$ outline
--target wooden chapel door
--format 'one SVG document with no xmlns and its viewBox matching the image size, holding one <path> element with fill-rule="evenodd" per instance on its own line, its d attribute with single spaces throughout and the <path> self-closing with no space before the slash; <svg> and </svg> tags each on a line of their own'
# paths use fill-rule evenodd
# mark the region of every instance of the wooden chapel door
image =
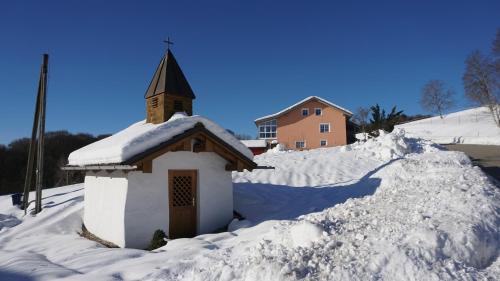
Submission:
<svg viewBox="0 0 500 281">
<path fill-rule="evenodd" d="M 169 238 L 172 239 L 179 238 L 192 237 L 196 236 L 197 215 L 197 170 L 169 170 L 168 173 L 169 199 Z"/>
</svg>

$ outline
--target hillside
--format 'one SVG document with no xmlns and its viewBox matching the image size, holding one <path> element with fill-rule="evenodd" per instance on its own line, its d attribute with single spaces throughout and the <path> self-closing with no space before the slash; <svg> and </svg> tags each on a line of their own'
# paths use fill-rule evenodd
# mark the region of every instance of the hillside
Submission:
<svg viewBox="0 0 500 281">
<path fill-rule="evenodd" d="M 457 143 L 495 145 L 500 145 L 500 127 L 496 126 L 492 117 L 487 107 L 479 107 L 444 115 L 443 120 L 439 116 L 420 120 L 396 126 L 398 128 L 402 128 L 406 131 L 407 135 L 417 137 L 428 139 L 441 144 Z"/>
<path fill-rule="evenodd" d="M 264 153 L 255 158 L 259 165 L 272 165 L 276 170 L 261 170 L 233 174 L 235 207 L 247 220 L 231 222 L 229 232 L 201 235 L 191 239 L 177 239 L 152 252 L 132 249 L 109 249 L 76 234 L 81 229 L 83 206 L 83 185 L 74 185 L 44 190 L 43 211 L 36 217 L 24 216 L 22 211 L 12 207 L 8 196 L 0 196 L 0 280 L 297 280 L 488 280 L 494 280 L 500 273 L 500 212 L 500 191 L 480 169 L 471 165 L 470 160 L 462 153 L 442 150 L 431 142 L 406 137 L 402 131 L 397 131 L 360 144 L 299 152 Z"/>
</svg>

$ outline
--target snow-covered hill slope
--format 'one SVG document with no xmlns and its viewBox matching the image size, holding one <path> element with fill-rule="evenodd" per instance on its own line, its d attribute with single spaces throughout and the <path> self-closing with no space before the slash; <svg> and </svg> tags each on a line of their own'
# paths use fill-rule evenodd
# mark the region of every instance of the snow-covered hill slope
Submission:
<svg viewBox="0 0 500 281">
<path fill-rule="evenodd" d="M 10 197 L 0 196 L 0 280 L 275 280 L 495 280 L 500 274 L 500 191 L 480 169 L 473 166 L 463 153 L 444 151 L 430 142 L 407 138 L 399 131 L 362 144 L 300 152 L 267 153 L 256 157 L 258 164 L 275 166 L 276 170 L 260 170 L 253 172 L 234 173 L 235 191 L 235 208 L 249 220 L 231 223 L 229 232 L 203 235 L 190 239 L 178 239 L 153 252 L 130 249 L 110 249 L 80 237 L 83 193 L 82 184 L 44 190 L 44 209 L 37 217 L 23 216 L 23 212 L 10 206 Z"/>
<path fill-rule="evenodd" d="M 418 137 L 428 139 L 441 144 L 460 143 L 471 144 L 500 145 L 500 128 L 495 123 L 487 107 L 479 107 L 444 115 L 442 119 L 439 116 L 420 120 L 396 126 L 396 128 L 403 128 L 406 132 L 408 136 Z"/>
</svg>

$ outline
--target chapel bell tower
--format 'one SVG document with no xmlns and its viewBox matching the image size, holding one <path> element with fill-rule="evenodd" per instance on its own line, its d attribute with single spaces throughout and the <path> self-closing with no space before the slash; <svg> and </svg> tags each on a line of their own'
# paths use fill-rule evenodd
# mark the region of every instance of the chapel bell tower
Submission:
<svg viewBox="0 0 500 281">
<path fill-rule="evenodd" d="M 156 70 L 148 88 L 145 94 L 147 117 L 147 123 L 159 124 L 169 120 L 172 115 L 177 112 L 184 112 L 191 117 L 192 113 L 192 104 L 195 96 L 189 84 L 170 49 L 167 49 L 167 51 L 161 60 Z"/>
</svg>

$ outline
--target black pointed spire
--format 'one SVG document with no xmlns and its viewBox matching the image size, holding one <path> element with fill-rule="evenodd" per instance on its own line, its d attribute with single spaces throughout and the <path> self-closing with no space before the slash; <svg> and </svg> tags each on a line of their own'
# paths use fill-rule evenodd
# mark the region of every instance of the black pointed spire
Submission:
<svg viewBox="0 0 500 281">
<path fill-rule="evenodd" d="M 170 49 L 168 49 L 158 66 L 155 72 L 152 80 L 145 94 L 145 99 L 164 93 L 170 95 L 185 97 L 195 99 L 195 96 L 188 82 Z"/>
</svg>

